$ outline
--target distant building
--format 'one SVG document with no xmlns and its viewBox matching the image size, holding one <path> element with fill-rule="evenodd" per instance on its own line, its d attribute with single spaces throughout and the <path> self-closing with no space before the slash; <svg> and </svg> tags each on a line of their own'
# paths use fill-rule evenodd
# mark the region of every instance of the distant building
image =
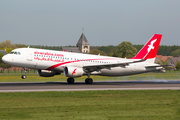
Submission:
<svg viewBox="0 0 180 120">
<path fill-rule="evenodd" d="M 175 69 L 177 62 L 180 61 L 180 57 L 167 56 L 157 55 L 155 61 L 155 63 L 159 64 L 163 64 L 162 61 L 169 63 L 167 64 L 171 66 L 168 67 L 171 69 Z"/>
<path fill-rule="evenodd" d="M 0 53 L 3 53 L 5 56 L 7 53 L 6 49 L 4 50 L 0 50 Z"/>
<path fill-rule="evenodd" d="M 177 62 L 180 61 L 180 57 L 169 57 L 167 60 L 168 65 L 171 65 L 171 68 L 174 69 L 175 69 Z"/>
<path fill-rule="evenodd" d="M 68 52 L 70 52 L 81 53 L 79 49 L 80 48 L 74 47 L 62 47 L 62 50 Z"/>
<path fill-rule="evenodd" d="M 81 53 L 89 53 L 90 49 L 90 45 L 88 41 L 87 40 L 87 39 L 84 34 L 83 32 L 77 44 L 76 45 L 79 49 Z"/>
<path fill-rule="evenodd" d="M 76 45 L 76 47 L 62 47 L 62 50 L 65 51 L 69 52 L 84 53 L 89 53 L 90 51 L 90 45 L 84 33 L 82 33 L 82 34 L 79 39 L 79 40 Z"/>
<path fill-rule="evenodd" d="M 165 61 L 163 62 L 167 61 L 168 58 L 173 58 L 173 56 L 168 56 L 156 55 L 155 62 L 156 63 L 158 63 L 162 64 L 161 60 L 162 61 Z"/>
</svg>

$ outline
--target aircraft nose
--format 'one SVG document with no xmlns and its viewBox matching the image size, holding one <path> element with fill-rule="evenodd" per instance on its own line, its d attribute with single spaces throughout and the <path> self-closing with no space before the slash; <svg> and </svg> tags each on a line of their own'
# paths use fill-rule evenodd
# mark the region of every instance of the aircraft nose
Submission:
<svg viewBox="0 0 180 120">
<path fill-rule="evenodd" d="M 2 58 L 2 60 L 4 63 L 8 63 L 8 56 L 6 55 L 5 54 Z"/>
</svg>

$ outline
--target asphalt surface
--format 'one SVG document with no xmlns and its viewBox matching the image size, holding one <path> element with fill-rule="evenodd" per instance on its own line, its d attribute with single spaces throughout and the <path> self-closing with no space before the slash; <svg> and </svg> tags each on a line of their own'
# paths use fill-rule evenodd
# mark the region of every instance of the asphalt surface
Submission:
<svg viewBox="0 0 180 120">
<path fill-rule="evenodd" d="M 48 91 L 77 91 L 96 90 L 163 90 L 167 89 L 174 90 L 180 90 L 180 80 L 155 80 L 150 81 L 144 80 L 140 80 L 142 81 L 110 81 L 96 82 L 96 81 L 92 84 L 85 84 L 85 82 L 76 82 L 73 84 L 69 84 L 66 82 L 42 82 L 24 83 L 0 83 L 0 92 L 29 92 Z"/>
</svg>

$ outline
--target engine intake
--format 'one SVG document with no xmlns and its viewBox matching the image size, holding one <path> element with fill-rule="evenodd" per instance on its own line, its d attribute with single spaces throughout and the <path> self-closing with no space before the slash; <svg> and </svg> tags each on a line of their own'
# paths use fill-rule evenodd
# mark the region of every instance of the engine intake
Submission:
<svg viewBox="0 0 180 120">
<path fill-rule="evenodd" d="M 64 70 L 64 75 L 67 77 L 74 77 L 72 78 L 77 77 L 81 77 L 84 73 L 83 69 L 82 68 L 72 67 L 65 67 Z"/>
<path fill-rule="evenodd" d="M 53 77 L 55 75 L 60 75 L 62 73 L 58 73 L 54 71 L 44 70 L 37 70 L 38 75 L 42 77 Z"/>
</svg>

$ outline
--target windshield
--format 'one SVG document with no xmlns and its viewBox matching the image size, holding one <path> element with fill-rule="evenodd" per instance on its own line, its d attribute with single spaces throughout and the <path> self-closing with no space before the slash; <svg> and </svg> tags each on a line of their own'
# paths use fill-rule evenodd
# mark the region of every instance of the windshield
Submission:
<svg viewBox="0 0 180 120">
<path fill-rule="evenodd" d="M 12 51 L 8 54 L 12 54 L 21 55 L 21 53 L 16 51 Z"/>
</svg>

